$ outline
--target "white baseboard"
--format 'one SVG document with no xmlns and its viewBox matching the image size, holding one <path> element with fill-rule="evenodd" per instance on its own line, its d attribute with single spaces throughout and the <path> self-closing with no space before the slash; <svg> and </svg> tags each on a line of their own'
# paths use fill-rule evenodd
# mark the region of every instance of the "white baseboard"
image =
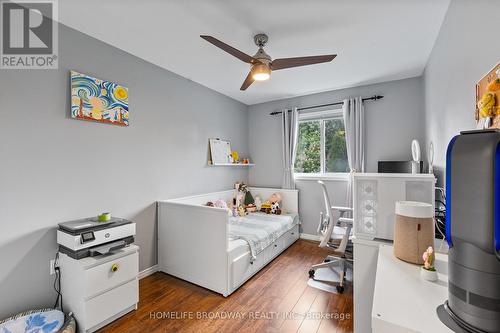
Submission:
<svg viewBox="0 0 500 333">
<path fill-rule="evenodd" d="M 141 279 L 142 279 L 148 276 L 153 274 L 158 271 L 159 268 L 158 265 L 154 265 L 140 272 L 139 271 L 138 278 Z"/>
<path fill-rule="evenodd" d="M 300 233 L 300 238 L 303 239 L 308 240 L 319 241 L 319 236 L 317 235 L 313 235 L 304 233 Z"/>
</svg>

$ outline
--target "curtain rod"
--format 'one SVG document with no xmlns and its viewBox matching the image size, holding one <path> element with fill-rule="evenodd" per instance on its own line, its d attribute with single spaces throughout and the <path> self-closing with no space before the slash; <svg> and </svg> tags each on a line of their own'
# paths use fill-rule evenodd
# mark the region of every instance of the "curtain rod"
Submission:
<svg viewBox="0 0 500 333">
<path fill-rule="evenodd" d="M 298 108 L 298 111 L 306 110 L 316 108 L 325 107 L 329 106 L 342 105 L 343 103 L 344 102 L 340 101 L 338 102 L 337 102 L 325 104 L 313 106 Z M 374 95 L 374 96 L 361 99 L 363 100 L 361 101 L 377 100 L 381 99 L 385 96 L 379 95 Z M 282 111 L 273 111 L 275 112 L 271 112 L 270 115 L 275 115 L 282 114 Z M 287 109 L 287 111 L 292 111 L 289 109 Z"/>
</svg>

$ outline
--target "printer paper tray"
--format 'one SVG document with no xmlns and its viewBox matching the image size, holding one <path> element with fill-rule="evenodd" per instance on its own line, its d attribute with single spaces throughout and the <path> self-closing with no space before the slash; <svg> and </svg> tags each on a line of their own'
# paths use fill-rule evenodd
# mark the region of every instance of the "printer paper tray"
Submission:
<svg viewBox="0 0 500 333">
<path fill-rule="evenodd" d="M 74 259 L 80 259 L 91 256 L 95 256 L 109 254 L 134 242 L 134 236 L 130 236 L 125 238 L 96 246 L 75 251 L 69 249 L 61 245 L 59 247 L 59 251 L 65 254 Z"/>
</svg>

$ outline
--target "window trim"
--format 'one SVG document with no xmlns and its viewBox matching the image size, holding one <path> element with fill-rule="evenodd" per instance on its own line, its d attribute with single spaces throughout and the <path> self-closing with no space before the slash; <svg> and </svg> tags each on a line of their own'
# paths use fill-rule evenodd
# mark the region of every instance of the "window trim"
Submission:
<svg viewBox="0 0 500 333">
<path fill-rule="evenodd" d="M 344 172 L 346 173 L 326 173 L 322 174 L 318 173 L 294 173 L 294 179 L 297 180 L 310 180 L 314 181 L 319 180 L 332 180 L 347 181 L 349 178 L 350 173 L 348 172 Z"/>
<path fill-rule="evenodd" d="M 320 121 L 320 173 L 302 173 L 294 172 L 294 180 L 348 180 L 350 172 L 325 172 L 325 160 L 326 156 L 325 147 L 325 121 L 333 119 L 343 119 L 343 115 L 342 108 L 335 109 L 332 109 L 320 111 L 303 113 L 299 114 L 298 122 L 316 121 Z"/>
</svg>

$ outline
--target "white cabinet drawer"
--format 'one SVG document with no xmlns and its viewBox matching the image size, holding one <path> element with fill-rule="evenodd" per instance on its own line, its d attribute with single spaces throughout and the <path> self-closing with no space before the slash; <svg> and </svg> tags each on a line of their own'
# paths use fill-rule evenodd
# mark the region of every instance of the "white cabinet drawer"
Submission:
<svg viewBox="0 0 500 333">
<path fill-rule="evenodd" d="M 254 269 L 254 265 L 257 262 L 250 263 L 250 257 L 251 257 L 250 253 L 246 253 L 246 254 L 241 256 L 234 260 L 231 266 L 232 279 L 231 283 L 233 288 L 235 288 L 244 280 L 252 274 Z M 263 259 L 258 257 L 255 261 L 259 261 Z"/>
<path fill-rule="evenodd" d="M 287 235 L 287 246 L 291 245 L 293 243 L 299 238 L 299 225 L 296 225 L 292 230 L 291 229 Z"/>
<path fill-rule="evenodd" d="M 138 274 L 138 255 L 137 251 L 132 253 L 115 259 L 94 267 L 90 268 L 85 271 L 86 277 L 85 282 L 86 286 L 85 291 L 85 298 L 88 299 L 132 279 L 136 278 Z M 117 265 L 117 271 L 112 271 L 113 265 Z"/>
<path fill-rule="evenodd" d="M 138 302 L 138 283 L 137 278 L 129 282 L 109 291 L 91 299 L 85 302 L 85 309 L 86 317 L 85 328 L 89 329 L 97 325 L 130 307 L 134 305 Z"/>
</svg>

